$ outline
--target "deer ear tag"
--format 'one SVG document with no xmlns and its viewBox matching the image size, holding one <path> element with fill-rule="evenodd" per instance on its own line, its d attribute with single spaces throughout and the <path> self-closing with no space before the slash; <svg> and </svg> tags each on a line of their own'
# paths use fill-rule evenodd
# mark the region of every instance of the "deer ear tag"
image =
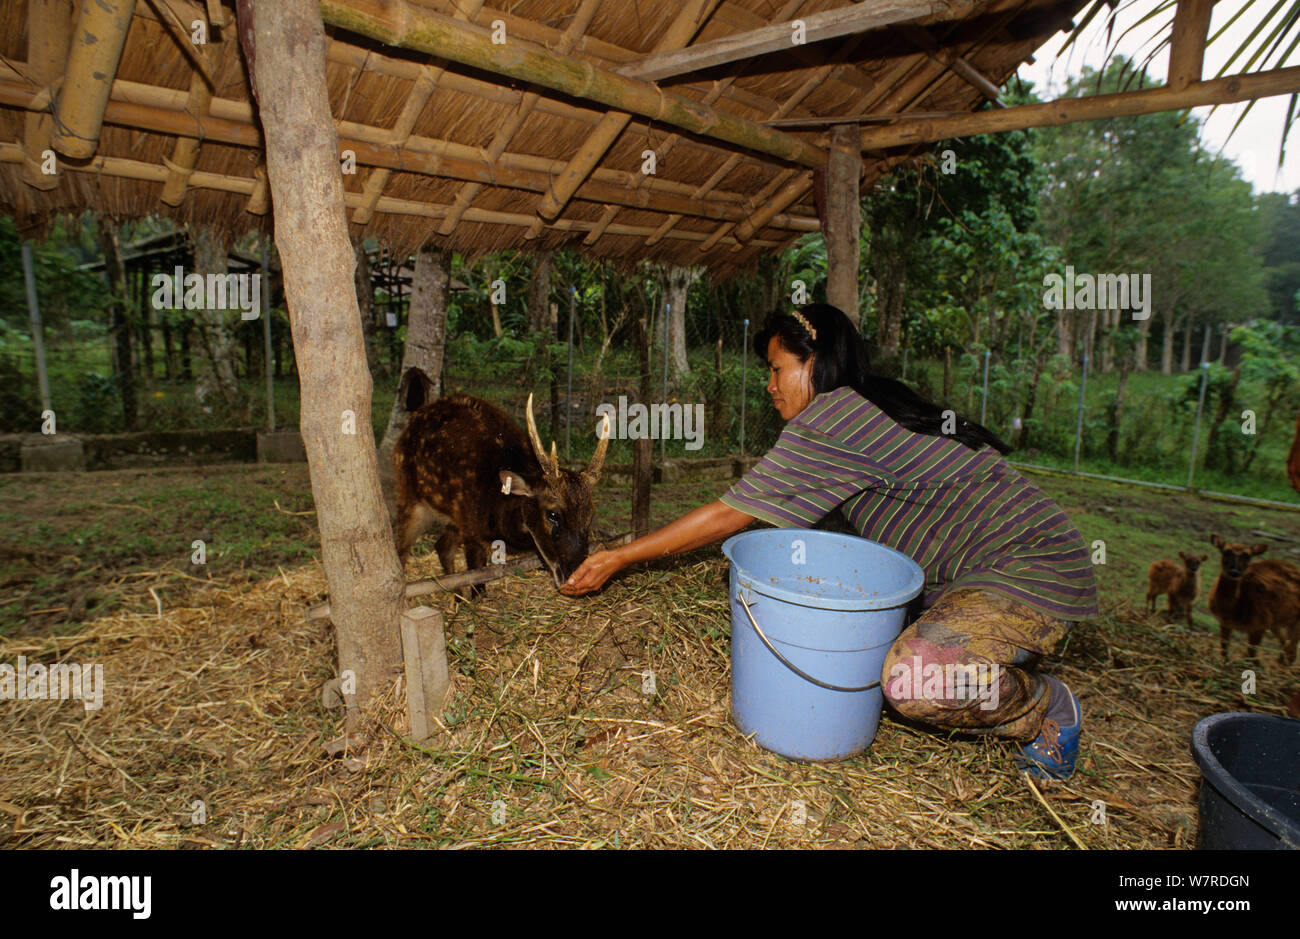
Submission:
<svg viewBox="0 0 1300 939">
<path fill-rule="evenodd" d="M 502 488 L 502 494 L 509 495 L 511 491 L 513 478 L 514 477 L 506 475 Z"/>
</svg>

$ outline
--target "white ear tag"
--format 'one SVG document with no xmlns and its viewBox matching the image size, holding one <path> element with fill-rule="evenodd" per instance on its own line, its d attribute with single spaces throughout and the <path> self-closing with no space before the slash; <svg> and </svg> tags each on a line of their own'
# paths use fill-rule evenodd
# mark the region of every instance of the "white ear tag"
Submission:
<svg viewBox="0 0 1300 939">
<path fill-rule="evenodd" d="M 511 491 L 513 478 L 512 476 L 507 476 L 504 481 L 502 488 L 502 494 L 509 495 Z"/>
</svg>

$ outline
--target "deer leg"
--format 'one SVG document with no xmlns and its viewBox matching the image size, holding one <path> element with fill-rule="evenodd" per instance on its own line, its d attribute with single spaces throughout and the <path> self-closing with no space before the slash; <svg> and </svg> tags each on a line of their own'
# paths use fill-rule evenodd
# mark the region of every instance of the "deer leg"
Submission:
<svg viewBox="0 0 1300 939">
<path fill-rule="evenodd" d="M 419 539 L 434 523 L 436 516 L 431 507 L 421 501 L 399 506 L 395 528 L 397 533 L 396 545 L 399 561 L 404 563 L 411 549 Z"/>
<path fill-rule="evenodd" d="M 1227 625 L 1221 625 L 1220 630 L 1220 640 L 1222 657 L 1225 664 L 1228 660 L 1228 648 L 1231 630 Z"/>
<path fill-rule="evenodd" d="M 461 534 L 459 528 L 453 523 L 449 523 L 437 540 L 435 549 L 438 556 L 444 575 L 454 574 L 454 567 L 455 553 L 461 542 Z"/>
<path fill-rule="evenodd" d="M 1257 648 L 1264 635 L 1263 630 L 1249 634 L 1248 645 L 1248 653 L 1247 658 L 1252 664 L 1257 660 Z"/>
<path fill-rule="evenodd" d="M 1291 629 L 1289 639 L 1285 639 L 1283 634 L 1279 633 L 1278 638 L 1281 649 L 1279 660 L 1279 664 L 1290 665 L 1296 661 L 1297 645 L 1300 640 L 1300 623 Z"/>
<path fill-rule="evenodd" d="M 464 546 L 467 565 L 467 570 L 475 570 L 487 567 L 489 552 L 483 541 L 475 539 L 466 539 Z M 486 584 L 475 584 L 469 586 L 468 593 L 470 597 L 483 596 L 486 592 Z"/>
</svg>

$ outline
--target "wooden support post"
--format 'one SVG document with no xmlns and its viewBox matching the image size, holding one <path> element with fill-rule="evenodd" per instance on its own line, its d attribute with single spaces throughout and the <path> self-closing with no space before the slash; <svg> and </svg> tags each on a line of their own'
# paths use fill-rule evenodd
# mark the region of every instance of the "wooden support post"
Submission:
<svg viewBox="0 0 1300 939">
<path fill-rule="evenodd" d="M 135 4 L 133 0 L 98 0 L 82 4 L 70 48 L 67 71 L 58 95 L 56 110 L 58 123 L 51 136 L 52 147 L 70 159 L 84 160 L 92 156 L 96 150 L 104 114 L 129 28 Z"/>
<path fill-rule="evenodd" d="M 1182 89 L 1193 83 L 1201 81 L 1204 51 L 1212 11 L 1215 0 L 1178 0 L 1171 36 L 1171 47 L 1166 88 Z"/>
<path fill-rule="evenodd" d="M 324 28 L 315 0 L 238 0 L 238 31 L 254 70 L 253 83 L 266 142 L 267 170 L 272 193 L 277 248 L 281 256 L 285 295 L 301 389 L 300 427 L 307 456 L 335 627 L 340 674 L 354 673 L 355 695 L 346 695 L 349 729 L 358 728 L 365 709 L 402 666 L 400 623 L 405 607 L 403 578 L 381 490 L 371 418 L 372 382 L 366 364 L 362 327 L 352 276 L 354 258 L 347 231 L 337 135 L 327 93 Z"/>
<path fill-rule="evenodd" d="M 862 172 L 862 159 L 858 149 L 859 127 L 854 124 L 835 125 L 830 132 L 830 157 L 828 163 L 826 185 L 826 224 L 825 235 L 828 268 L 827 301 L 844 311 L 855 325 L 859 322 L 858 302 L 859 292 L 859 242 L 861 226 L 859 183 Z"/>
<path fill-rule="evenodd" d="M 431 737 L 436 724 L 432 718 L 443 709 L 450 694 L 451 684 L 446 654 L 443 618 L 440 611 L 432 607 L 422 606 L 405 611 L 401 620 L 401 633 L 405 671 L 409 738 L 418 744 Z"/>
<path fill-rule="evenodd" d="M 360 1 L 322 0 L 321 11 L 328 24 L 366 36 L 384 44 L 420 51 L 501 76 L 516 79 L 671 125 L 726 143 L 810 167 L 825 166 L 825 151 L 799 138 L 700 103 L 647 82 L 630 79 L 571 56 L 559 55 L 536 43 L 515 37 L 506 48 L 492 42 L 491 31 L 471 26 L 400 0 L 393 0 L 381 6 Z"/>
<path fill-rule="evenodd" d="M 70 0 L 28 0 L 28 56 L 27 69 L 30 78 L 48 97 L 52 85 L 64 71 L 67 61 L 73 14 Z M 50 147 L 53 119 L 49 113 L 28 112 L 25 116 L 24 147 L 27 157 L 23 175 L 24 182 L 40 190 L 51 190 L 57 186 L 59 176 L 43 172 L 44 153 Z"/>
</svg>

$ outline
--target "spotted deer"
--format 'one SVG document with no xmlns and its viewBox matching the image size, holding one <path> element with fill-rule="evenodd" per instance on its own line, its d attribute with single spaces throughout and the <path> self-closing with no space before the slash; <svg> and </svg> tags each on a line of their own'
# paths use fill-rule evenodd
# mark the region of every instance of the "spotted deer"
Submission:
<svg viewBox="0 0 1300 939">
<path fill-rule="evenodd" d="M 1228 542 L 1214 533 L 1209 540 L 1221 553 L 1221 572 L 1215 582 L 1209 598 L 1209 608 L 1220 624 L 1221 651 L 1226 662 L 1230 636 L 1233 629 L 1245 632 L 1248 637 L 1248 658 L 1254 662 L 1257 647 L 1266 632 L 1273 632 L 1281 647 L 1280 662 L 1293 664 L 1300 635 L 1300 567 L 1276 560 L 1251 561 L 1268 549 L 1264 543 L 1250 545 Z"/>
<path fill-rule="evenodd" d="M 1170 620 L 1184 617 L 1188 626 L 1193 625 L 1192 608 L 1200 592 L 1200 578 L 1199 569 L 1202 563 L 1208 559 L 1208 554 L 1190 555 L 1180 550 L 1178 554 L 1182 560 L 1181 564 L 1168 560 L 1160 560 L 1152 563 L 1148 570 L 1148 588 L 1146 598 L 1149 612 L 1154 614 L 1158 596 L 1168 594 L 1168 616 Z"/>
<path fill-rule="evenodd" d="M 526 408 L 527 434 L 499 407 L 473 396 L 457 394 L 418 407 L 398 440 L 393 454 L 397 502 L 395 533 L 398 556 L 403 563 L 412 546 L 441 516 L 449 520 L 435 546 L 444 574 L 453 573 L 455 549 L 463 543 L 468 570 L 485 567 L 494 540 L 516 550 L 535 549 L 551 572 L 558 588 L 588 555 L 590 528 L 594 513 L 593 489 L 599 478 L 610 439 L 607 417 L 592 461 L 581 473 L 559 466 L 555 443 L 547 455 L 537 431 L 530 394 Z"/>
</svg>

